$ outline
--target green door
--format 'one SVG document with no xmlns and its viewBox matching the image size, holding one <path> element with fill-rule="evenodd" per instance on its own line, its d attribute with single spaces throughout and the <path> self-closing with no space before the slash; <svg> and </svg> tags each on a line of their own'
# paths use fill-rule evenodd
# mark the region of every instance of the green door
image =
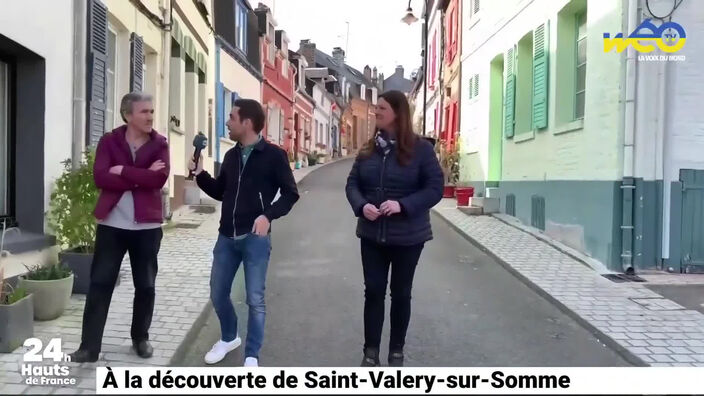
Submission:
<svg viewBox="0 0 704 396">
<path fill-rule="evenodd" d="M 682 241 L 682 267 L 684 273 L 704 272 L 704 170 L 698 170 L 684 169 L 680 171 L 680 180 L 682 184 L 683 191 L 682 196 L 683 203 L 682 210 L 682 231 L 681 235 Z"/>
</svg>

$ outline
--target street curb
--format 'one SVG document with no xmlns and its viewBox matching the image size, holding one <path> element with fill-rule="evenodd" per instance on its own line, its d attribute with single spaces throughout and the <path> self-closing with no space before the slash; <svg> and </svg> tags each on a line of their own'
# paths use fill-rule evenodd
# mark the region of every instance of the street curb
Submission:
<svg viewBox="0 0 704 396">
<path fill-rule="evenodd" d="M 534 283 L 528 278 L 522 274 L 507 262 L 499 257 L 492 251 L 483 245 L 465 232 L 451 221 L 438 212 L 438 208 L 432 208 L 433 215 L 441 219 L 459 234 L 480 250 L 495 260 L 501 265 L 510 273 L 531 289 L 558 308 L 562 312 L 574 320 L 593 335 L 600 341 L 619 355 L 629 363 L 637 367 L 649 367 L 651 366 L 624 347 L 572 310 L 559 300 Z"/>
<path fill-rule="evenodd" d="M 196 319 L 191 326 L 187 333 L 179 344 L 171 358 L 169 360 L 168 366 L 172 366 L 176 363 L 184 360 L 187 349 L 194 341 L 200 332 L 206 321 L 209 313 L 212 308 L 212 302 L 209 298 L 208 300 Z M 327 165 L 332 164 L 355 157 L 348 156 L 321 164 L 314 169 L 302 176 L 296 183 L 300 182 L 308 176 Z M 233 282 L 233 289 L 231 294 L 242 292 L 244 288 L 244 282 L 236 283 L 238 282 Z M 218 216 L 217 212 L 213 215 Z M 245 317 L 245 326 L 246 324 L 246 315 Z"/>
</svg>

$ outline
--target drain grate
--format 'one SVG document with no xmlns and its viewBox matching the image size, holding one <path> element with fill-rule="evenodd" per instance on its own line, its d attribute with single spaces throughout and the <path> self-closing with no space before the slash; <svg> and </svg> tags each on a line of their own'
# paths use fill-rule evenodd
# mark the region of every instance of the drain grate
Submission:
<svg viewBox="0 0 704 396">
<path fill-rule="evenodd" d="M 633 282 L 646 282 L 646 280 L 636 275 L 620 274 L 603 274 L 602 276 L 616 283 Z"/>
</svg>

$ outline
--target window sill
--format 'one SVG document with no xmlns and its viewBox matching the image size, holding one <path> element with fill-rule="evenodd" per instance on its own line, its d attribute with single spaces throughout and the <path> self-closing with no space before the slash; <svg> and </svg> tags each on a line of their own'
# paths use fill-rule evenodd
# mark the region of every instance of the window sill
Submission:
<svg viewBox="0 0 704 396">
<path fill-rule="evenodd" d="M 564 124 L 558 127 L 553 131 L 553 135 L 558 135 L 581 130 L 584 128 L 584 119 L 579 119 L 566 124 Z"/>
<path fill-rule="evenodd" d="M 471 17 L 470 18 L 468 22 L 468 30 L 469 30 L 473 29 L 476 24 L 480 21 L 482 13 L 480 12 Z"/>
<path fill-rule="evenodd" d="M 514 143 L 518 143 L 527 141 L 532 140 L 535 138 L 535 131 L 533 130 L 532 130 L 520 133 L 516 133 L 513 138 Z"/>
</svg>

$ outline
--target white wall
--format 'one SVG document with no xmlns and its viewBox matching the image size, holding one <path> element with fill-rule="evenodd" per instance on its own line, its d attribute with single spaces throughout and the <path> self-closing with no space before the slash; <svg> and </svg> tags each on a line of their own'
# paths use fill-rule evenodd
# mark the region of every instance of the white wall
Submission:
<svg viewBox="0 0 704 396">
<path fill-rule="evenodd" d="M 684 55 L 687 60 L 666 62 L 638 62 L 639 80 L 637 96 L 636 153 L 636 176 L 649 180 L 663 180 L 663 258 L 669 258 L 670 233 L 671 183 L 679 180 L 680 169 L 704 169 L 704 113 L 701 105 L 704 100 L 704 80 L 701 76 L 701 69 L 704 62 L 704 42 L 697 38 L 704 36 L 704 2 L 683 1 L 673 14 L 672 21 L 680 24 L 686 30 L 687 40 L 685 46 L 674 55 Z M 669 12 L 673 3 L 665 0 L 651 0 L 650 5 L 654 13 Z M 658 127 L 661 120 L 664 124 L 662 143 L 658 143 Z M 664 118 L 660 116 L 659 105 L 664 105 Z"/>
<path fill-rule="evenodd" d="M 62 161 L 71 158 L 72 153 L 73 75 L 73 2 L 69 0 L 60 1 L 42 0 L 24 0 L 20 1 L 2 1 L 0 16 L 0 33 L 43 57 L 46 62 L 46 87 L 45 96 L 46 100 L 44 118 L 45 127 L 44 176 L 45 183 L 44 192 L 45 209 L 47 207 L 54 181 L 63 171 Z"/>
<path fill-rule="evenodd" d="M 315 133 L 315 125 L 312 129 L 313 139 L 313 146 L 317 143 L 325 144 L 327 146 L 326 151 L 330 150 L 330 142 L 328 130 L 331 124 L 330 110 L 331 102 L 325 94 L 322 87 L 317 84 L 313 88 L 313 97 L 315 101 L 314 118 L 314 122 L 317 122 L 319 126 L 318 134 Z M 314 150 L 318 150 L 320 153 L 320 149 L 314 147 Z M 320 130 L 320 125 L 322 125 L 322 133 Z"/>
</svg>

